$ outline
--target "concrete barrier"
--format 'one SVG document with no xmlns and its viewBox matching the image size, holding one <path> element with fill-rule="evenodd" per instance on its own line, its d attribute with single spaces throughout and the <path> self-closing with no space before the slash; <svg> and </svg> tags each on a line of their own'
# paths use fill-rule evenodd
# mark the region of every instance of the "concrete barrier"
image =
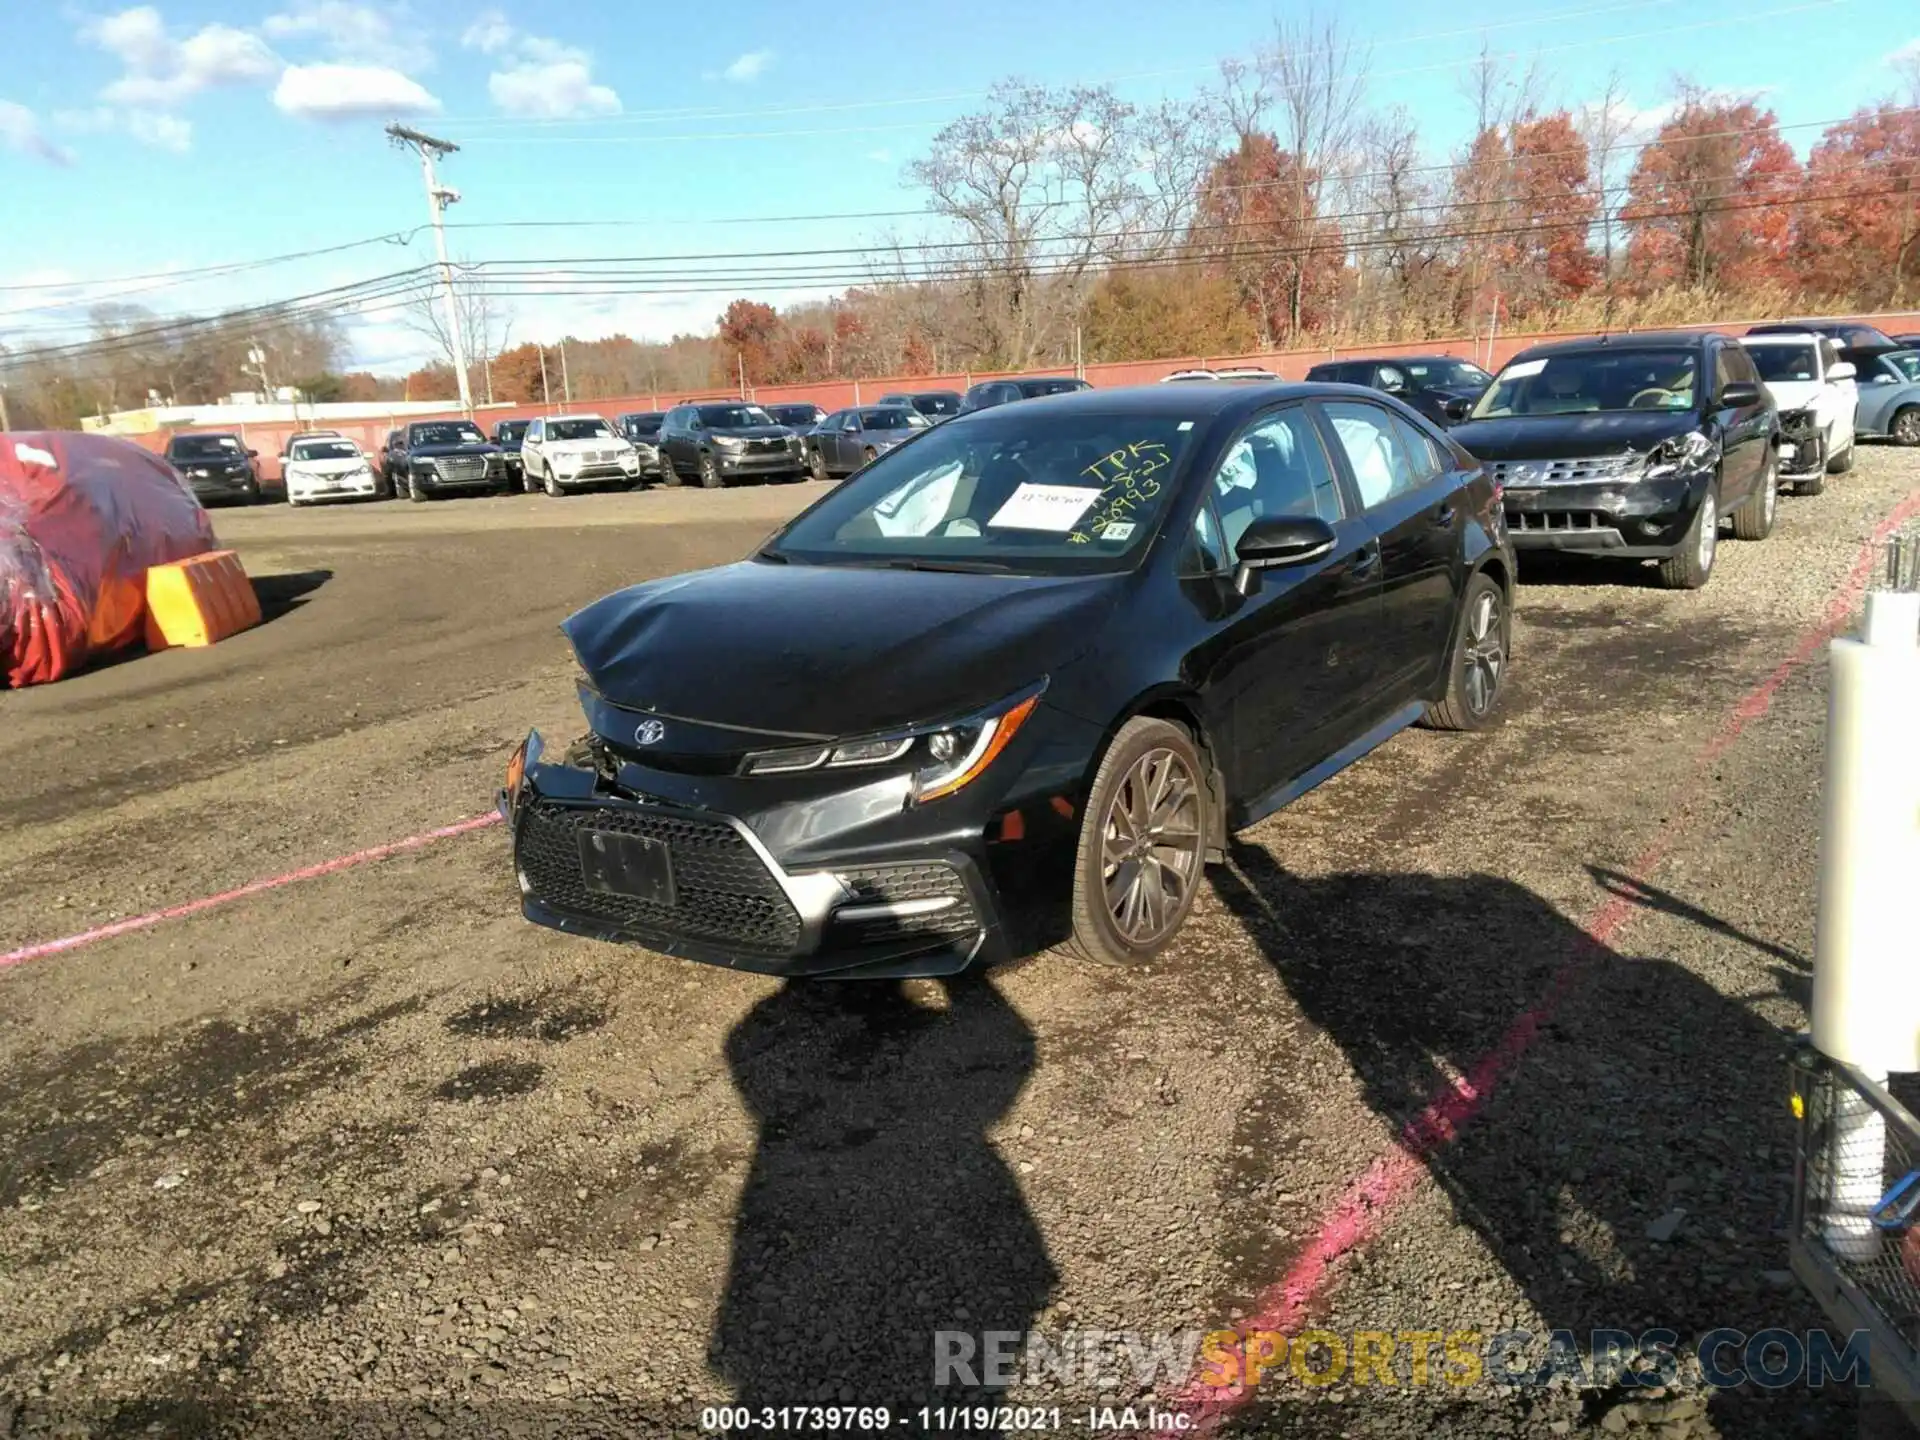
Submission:
<svg viewBox="0 0 1920 1440">
<path fill-rule="evenodd" d="M 148 569 L 146 593 L 147 606 L 146 637 L 148 648 L 155 651 L 174 646 L 196 648 L 210 645 L 260 623 L 262 616 L 258 598 L 236 552 L 229 550 L 211 552 L 173 563 Z"/>
</svg>

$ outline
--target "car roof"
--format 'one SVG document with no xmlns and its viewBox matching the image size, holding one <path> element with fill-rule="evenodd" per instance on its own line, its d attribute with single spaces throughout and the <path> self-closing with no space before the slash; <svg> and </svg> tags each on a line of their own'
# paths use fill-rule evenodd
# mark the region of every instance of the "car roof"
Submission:
<svg viewBox="0 0 1920 1440">
<path fill-rule="evenodd" d="M 1736 338 L 1719 331 L 1654 330 L 1613 333 L 1547 343 L 1529 347 L 1513 356 L 1509 361 L 1534 358 L 1549 358 L 1556 355 L 1576 354 L 1613 349 L 1639 349 L 1651 347 L 1700 348 L 1713 339 L 1730 340 Z"/>
<path fill-rule="evenodd" d="M 606 423 L 605 418 L 597 413 L 583 412 L 563 415 L 539 417 L 551 421 L 582 420 L 591 420 Z"/>
<path fill-rule="evenodd" d="M 187 438 L 231 438 L 237 440 L 241 438 L 237 431 L 184 431 L 171 434 L 168 440 Z"/>
<path fill-rule="evenodd" d="M 1228 381 L 1199 381 L 1171 387 L 1158 383 L 1126 387 L 1078 390 L 1037 397 L 1018 403 L 1018 414 L 1132 414 L 1178 418 L 1212 417 L 1250 409 L 1277 399 L 1317 396 L 1366 396 L 1378 401 L 1378 394 L 1353 387 L 1280 381 L 1256 386 Z M 1001 413 L 1002 407 L 991 407 L 969 415 L 991 416 Z"/>
<path fill-rule="evenodd" d="M 1743 345 L 1764 345 L 1807 344 L 1834 338 L 1814 331 L 1775 331 L 1763 333 L 1750 333 L 1738 338 Z"/>
<path fill-rule="evenodd" d="M 1324 366 L 1351 364 L 1413 364 L 1443 362 L 1472 364 L 1479 368 L 1479 362 L 1466 357 L 1438 353 L 1411 355 L 1383 355 L 1373 356 L 1365 355 L 1346 357 L 1336 360 L 1319 362 L 1311 368 L 1318 369 Z"/>
</svg>

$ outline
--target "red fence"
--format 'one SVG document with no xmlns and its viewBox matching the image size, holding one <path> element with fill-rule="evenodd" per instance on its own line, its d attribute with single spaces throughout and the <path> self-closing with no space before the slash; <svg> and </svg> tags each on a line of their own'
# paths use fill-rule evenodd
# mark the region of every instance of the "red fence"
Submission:
<svg viewBox="0 0 1920 1440">
<path fill-rule="evenodd" d="M 1267 368 L 1288 379 L 1300 379 L 1313 364 L 1344 357 L 1449 354 L 1494 369 L 1528 346 L 1548 340 L 1584 338 L 1585 332 L 1529 332 L 1366 345 L 1258 352 L 1250 354 L 1087 364 L 1084 377 L 1098 389 L 1152 383 L 1179 369 L 1248 366 Z M 829 410 L 874 401 L 894 391 L 947 389 L 961 391 L 978 382 L 1018 374 L 1072 374 L 1070 366 L 1024 372 L 967 372 L 750 387 L 749 396 L 759 404 L 814 402 Z M 687 401 L 739 399 L 737 388 L 714 388 L 705 390 L 657 392 L 577 400 L 569 404 L 497 406 L 479 409 L 474 418 L 487 431 L 500 420 L 528 418 L 549 413 L 599 414 L 610 419 L 624 412 L 662 410 Z M 383 420 L 317 422 L 355 441 L 371 455 L 383 448 L 388 430 L 413 421 L 459 417 L 458 407 L 450 403 L 441 415 L 412 413 Z M 234 426 L 260 455 L 262 475 L 271 480 L 280 476 L 279 456 L 289 435 L 315 425 L 278 421 Z M 1825 317 L 1894 331 L 1920 327 L 1920 312 L 1908 311 L 1856 317 Z M 1743 332 L 1755 320 L 1725 320 L 1662 328 Z M 164 448 L 167 432 L 129 437 L 154 450 Z"/>
</svg>

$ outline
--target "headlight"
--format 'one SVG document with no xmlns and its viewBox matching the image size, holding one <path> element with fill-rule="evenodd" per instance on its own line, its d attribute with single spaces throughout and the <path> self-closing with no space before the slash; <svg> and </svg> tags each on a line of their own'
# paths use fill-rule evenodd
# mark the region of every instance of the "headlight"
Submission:
<svg viewBox="0 0 1920 1440">
<path fill-rule="evenodd" d="M 1661 442 L 1648 452 L 1643 478 L 1659 478 L 1684 469 L 1701 469 L 1716 463 L 1720 455 L 1720 446 L 1716 441 L 1697 431 L 1690 431 Z"/>
<path fill-rule="evenodd" d="M 727 436 L 716 436 L 713 441 L 718 447 L 731 451 L 740 449 L 744 447 L 745 442 L 742 438 Z"/>
<path fill-rule="evenodd" d="M 788 448 L 796 450 L 801 449 L 801 438 L 797 435 L 788 435 L 787 440 Z"/>
<path fill-rule="evenodd" d="M 962 720 L 825 745 L 802 746 L 748 754 L 743 770 L 750 775 L 793 773 L 819 769 L 869 767 L 908 759 L 912 765 L 912 797 L 915 803 L 927 803 L 959 791 L 983 773 L 1030 717 L 1044 688 L 1044 681 Z"/>
</svg>

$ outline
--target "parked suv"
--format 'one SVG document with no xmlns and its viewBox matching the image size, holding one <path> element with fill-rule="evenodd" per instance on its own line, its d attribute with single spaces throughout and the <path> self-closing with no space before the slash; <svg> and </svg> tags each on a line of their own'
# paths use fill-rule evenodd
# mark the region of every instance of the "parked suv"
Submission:
<svg viewBox="0 0 1920 1440">
<path fill-rule="evenodd" d="M 1710 332 L 1652 332 L 1546 344 L 1523 351 L 1505 366 L 1451 436 L 1484 462 L 1504 494 L 1504 515 L 1516 550 L 1553 549 L 1658 561 L 1662 581 L 1671 588 L 1699 588 L 1711 577 L 1722 518 L 1731 516 L 1737 538 L 1762 541 L 1771 533 L 1777 508 L 1778 417 L 1746 349 L 1732 337 Z"/>
<path fill-rule="evenodd" d="M 1002 404 L 1043 396 L 1093 389 L 1087 381 L 1071 377 L 1030 377 L 981 382 L 969 388 L 962 400 L 960 413 L 968 413 Z"/>
<path fill-rule="evenodd" d="M 392 493 L 419 502 L 448 493 L 487 491 L 505 492 L 508 487 L 506 462 L 499 447 L 489 442 L 475 423 L 465 420 L 438 420 L 413 423 L 390 432 L 381 467 Z"/>
<path fill-rule="evenodd" d="M 658 438 L 663 476 L 668 485 L 681 485 L 690 476 L 707 488 L 718 488 L 744 478 L 799 479 L 805 463 L 801 439 L 788 427 L 777 424 L 763 408 L 743 402 L 684 404 L 666 412 Z"/>
<path fill-rule="evenodd" d="M 1831 337 L 1809 332 L 1748 333 L 1743 343 L 1779 412 L 1781 477 L 1802 494 L 1820 494 L 1827 474 L 1841 474 L 1852 469 L 1859 398 L 1854 365 L 1842 359 L 1840 343 Z"/>
<path fill-rule="evenodd" d="M 1316 364 L 1306 374 L 1309 381 L 1360 385 L 1392 394 L 1443 427 L 1463 419 L 1493 378 L 1476 364 L 1448 356 L 1436 355 L 1374 359 L 1352 359 Z"/>
<path fill-rule="evenodd" d="M 530 421 L 523 441 L 524 489 L 544 488 L 546 495 L 557 498 L 572 489 L 595 484 L 635 485 L 641 481 L 640 458 L 634 446 L 618 435 L 605 419 L 590 414 L 536 418 Z"/>
<path fill-rule="evenodd" d="M 1749 327 L 1746 334 L 1750 336 L 1785 334 L 1814 334 L 1824 336 L 1837 342 L 1841 360 L 1859 367 L 1869 358 L 1903 348 L 1902 342 L 1873 326 L 1850 322 L 1808 321 L 1767 322 Z"/>
<path fill-rule="evenodd" d="M 256 503 L 261 497 L 256 451 L 247 447 L 241 437 L 232 433 L 174 434 L 165 445 L 164 458 L 179 472 L 200 502 L 232 501 L 244 504 Z"/>
<path fill-rule="evenodd" d="M 521 451 L 524 437 L 530 422 L 524 419 L 498 421 L 493 428 L 491 440 L 500 449 L 510 489 L 523 488 L 523 467 Z"/>
</svg>

